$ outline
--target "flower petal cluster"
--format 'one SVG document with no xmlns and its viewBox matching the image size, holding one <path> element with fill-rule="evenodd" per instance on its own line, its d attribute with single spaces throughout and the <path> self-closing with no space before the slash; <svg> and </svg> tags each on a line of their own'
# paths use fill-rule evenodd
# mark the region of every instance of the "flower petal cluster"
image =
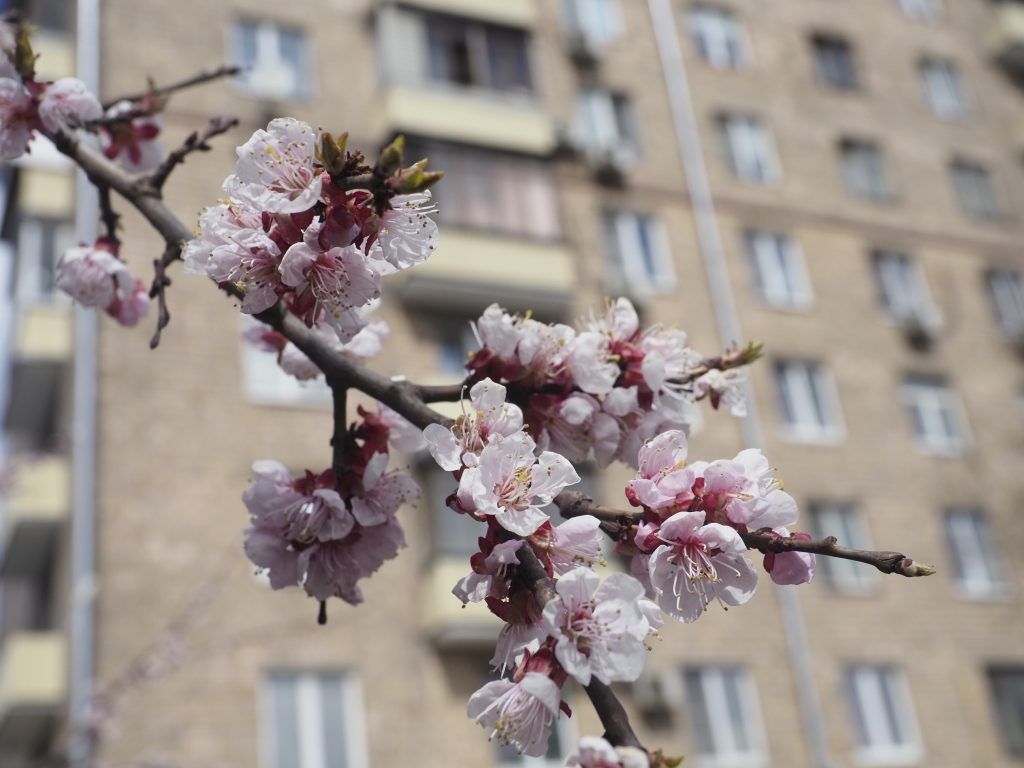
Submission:
<svg viewBox="0 0 1024 768">
<path fill-rule="evenodd" d="M 307 471 L 303 477 L 294 478 L 279 462 L 258 461 L 253 467 L 254 479 L 243 496 L 252 524 L 246 532 L 245 551 L 256 567 L 267 570 L 273 589 L 302 585 L 308 594 L 321 602 L 334 595 L 354 605 L 363 600 L 358 581 L 373 574 L 386 560 L 395 557 L 406 541 L 395 515 L 400 507 L 417 499 L 420 490 L 410 475 L 402 471 L 387 471 L 388 427 L 378 420 L 368 420 L 352 429 L 346 442 L 345 473 L 339 477 L 332 469 L 317 474 Z"/>
<path fill-rule="evenodd" d="M 11 67 L 7 76 L 0 77 L 0 160 L 5 161 L 16 159 L 26 152 L 34 130 L 38 122 L 37 103 L 28 89 Z M 4 56 L 4 62 L 10 63 Z"/>
<path fill-rule="evenodd" d="M 71 77 L 64 77 L 47 86 L 41 97 L 38 109 L 39 117 L 44 127 L 50 132 L 69 131 L 82 127 L 89 121 L 97 119 L 102 116 L 103 110 L 99 100 L 92 94 L 81 80 Z"/>
<path fill-rule="evenodd" d="M 467 365 L 471 378 L 488 378 L 508 385 L 511 399 L 521 407 L 528 430 L 542 448 L 554 450 L 577 462 L 592 457 L 602 468 L 615 460 L 633 463 L 643 442 L 668 429 L 689 429 L 691 404 L 706 397 L 716 408 L 723 401 L 737 414 L 742 410 L 742 371 L 730 367 L 727 378 L 709 378 L 705 359 L 689 346 L 685 332 L 656 325 L 643 330 L 636 310 L 626 298 L 620 298 L 608 304 L 604 313 L 587 319 L 578 330 L 562 324 L 544 324 L 528 316 L 511 315 L 496 305 L 490 306 L 473 326 L 481 347 Z M 730 358 L 728 364 L 736 366 L 737 358 Z"/>
<path fill-rule="evenodd" d="M 646 652 L 644 640 L 652 629 L 638 605 L 644 596 L 644 586 L 627 574 L 612 574 L 602 584 L 596 572 L 582 566 L 557 579 L 555 588 L 558 598 L 547 603 L 543 610 L 544 621 L 551 636 L 556 639 L 555 654 L 562 667 L 582 685 L 589 685 L 593 676 L 607 684 L 617 681 L 635 681 L 642 673 Z"/>
<path fill-rule="evenodd" d="M 790 537 L 787 526 L 797 521 L 798 511 L 794 499 L 781 488 L 762 452 L 755 449 L 744 450 L 733 459 L 687 464 L 687 436 L 681 431 L 668 431 L 647 442 L 638 453 L 638 473 L 626 488 L 627 499 L 645 512 L 635 538 L 634 575 L 645 580 L 650 594 L 655 597 L 665 612 L 688 624 L 700 617 L 713 601 L 735 606 L 748 601 L 756 586 L 757 576 L 745 555 L 746 547 L 740 533 L 766 529 L 774 535 Z M 802 553 L 786 553 L 765 558 L 765 566 L 774 581 L 781 584 L 803 583 L 813 577 L 815 556 Z"/>
<path fill-rule="evenodd" d="M 507 531 L 520 536 L 529 536 L 550 519 L 543 509 L 566 487 L 581 480 L 570 462 L 560 455 L 546 451 L 535 457 L 536 443 L 522 431 L 505 437 L 490 441 L 480 454 L 477 465 L 464 469 L 460 480 L 457 498 L 462 509 L 482 517 L 491 517 Z"/>
<path fill-rule="evenodd" d="M 471 388 L 468 410 L 463 400 L 463 412 L 450 430 L 436 424 L 428 425 L 423 433 L 428 448 L 432 456 L 441 468 L 449 472 L 476 465 L 480 454 L 493 438 L 512 436 L 523 428 L 523 416 L 519 407 L 506 402 L 507 388 L 486 377 Z"/>
<path fill-rule="evenodd" d="M 467 706 L 467 715 L 491 732 L 490 738 L 497 740 L 499 744 L 514 746 L 521 754 L 538 757 L 546 752 L 553 720 L 558 716 L 560 699 L 560 687 L 547 676 L 536 672 L 527 672 L 518 681 L 498 680 L 489 682 L 471 696 Z"/>
<path fill-rule="evenodd" d="M 134 101 L 119 101 L 107 109 L 104 115 L 108 119 L 99 132 L 100 144 L 105 155 L 130 173 L 143 173 L 154 170 L 160 163 L 166 154 L 162 144 L 156 139 L 162 131 L 162 122 L 156 114 L 137 114 L 140 110 Z"/>
<path fill-rule="evenodd" d="M 127 326 L 135 325 L 147 312 L 149 305 L 148 292 L 142 283 L 134 278 L 126 265 L 118 257 L 118 244 L 112 240 L 102 237 L 92 247 L 84 246 L 70 248 L 63 254 L 56 267 L 55 285 L 83 305 L 105 310 L 120 323 Z"/>
<path fill-rule="evenodd" d="M 568 758 L 566 765 L 572 768 L 650 768 L 650 761 L 645 751 L 632 747 L 614 747 L 603 738 L 586 736 L 580 739 L 577 752 Z"/>
<path fill-rule="evenodd" d="M 241 311 L 255 315 L 283 300 L 286 308 L 312 328 L 336 335 L 342 344 L 353 343 L 350 354 L 364 358 L 375 354 L 383 335 L 383 325 L 361 336 L 368 323 L 366 317 L 381 297 L 381 278 L 423 262 L 437 246 L 437 226 L 430 216 L 437 211 L 428 192 L 384 195 L 365 189 L 348 189 L 347 178 L 331 176 L 340 166 L 325 167 L 320 151 L 329 138 L 300 120 L 279 117 L 255 133 L 238 149 L 235 170 L 223 183 L 227 199 L 202 213 L 196 237 L 183 250 L 187 271 L 206 275 L 220 284 L 232 284 L 244 297 Z M 300 377 L 316 375 L 299 359 L 297 350 L 279 350 L 281 361 Z M 350 153 L 344 167 L 359 167 L 362 159 Z"/>
</svg>

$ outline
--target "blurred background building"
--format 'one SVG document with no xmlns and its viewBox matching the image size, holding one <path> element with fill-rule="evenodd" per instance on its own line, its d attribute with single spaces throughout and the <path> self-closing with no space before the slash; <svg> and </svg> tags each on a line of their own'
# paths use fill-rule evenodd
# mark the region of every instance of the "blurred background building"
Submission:
<svg viewBox="0 0 1024 768">
<path fill-rule="evenodd" d="M 1024 764 L 1024 524 L 1024 253 L 1024 3 L 983 0 L 292 0 L 79 0 L 24 3 L 37 26 L 41 68 L 54 77 L 97 65 L 105 99 L 228 61 L 248 67 L 244 77 L 174 96 L 164 119 L 168 147 L 216 113 L 240 116 L 241 127 L 174 175 L 168 202 L 188 221 L 214 199 L 233 162 L 232 148 L 271 117 L 287 113 L 336 132 L 371 154 L 397 133 L 448 175 L 438 187 L 443 243 L 430 262 L 386 283 L 384 313 L 393 335 L 374 367 L 421 381 L 456 381 L 474 341 L 466 323 L 492 301 L 550 320 L 572 321 L 611 294 L 631 296 L 647 322 L 679 323 L 707 353 L 735 341 L 764 341 L 768 357 L 754 367 L 749 418 L 704 411 L 694 430 L 692 454 L 711 459 L 761 445 L 802 506 L 805 528 L 861 548 L 902 549 L 939 568 L 936 576 L 911 582 L 844 561 L 824 561 L 809 588 L 775 588 L 766 579 L 748 606 L 663 631 L 643 680 L 622 690 L 643 739 L 698 766 L 1010 766 Z M 298 385 L 278 371 L 272 357 L 242 346 L 239 313 L 203 280 L 176 276 L 170 295 L 172 323 L 157 351 L 148 350 L 149 326 L 123 331 L 78 311 L 53 291 L 53 265 L 68 242 L 92 239 L 93 200 L 80 193 L 76 233 L 75 176 L 50 147 L 41 145 L 0 175 L 3 226 L 0 250 L 0 398 L 6 400 L 0 570 L 0 766 L 37 766 L 69 750 L 78 766 L 92 753 L 107 764 L 287 768 L 559 766 L 577 736 L 601 732 L 580 690 L 567 692 L 578 716 L 560 722 L 546 760 L 497 751 L 464 715 L 465 698 L 485 681 L 497 623 L 448 594 L 475 547 L 475 530 L 442 508 L 451 481 L 409 456 L 427 492 L 419 508 L 401 512 L 410 547 L 367 584 L 365 606 L 331 605 L 328 626 L 315 626 L 315 604 L 297 591 L 272 593 L 241 554 L 242 493 L 253 459 L 275 458 L 296 470 L 325 466 L 330 428 L 324 387 Z M 125 256 L 140 275 L 163 248 L 135 215 L 125 216 Z M 588 491 L 619 504 L 626 471 L 585 472 Z M 94 737 L 66 738 L 89 700 Z"/>
</svg>

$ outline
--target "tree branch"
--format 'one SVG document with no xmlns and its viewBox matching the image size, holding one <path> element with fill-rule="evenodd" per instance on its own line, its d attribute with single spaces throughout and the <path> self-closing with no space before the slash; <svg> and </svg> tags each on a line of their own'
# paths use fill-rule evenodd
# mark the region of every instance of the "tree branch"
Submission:
<svg viewBox="0 0 1024 768">
<path fill-rule="evenodd" d="M 173 170 L 187 158 L 193 152 L 205 152 L 213 149 L 208 142 L 213 138 L 228 131 L 239 124 L 238 118 L 217 116 L 211 119 L 206 127 L 201 133 L 194 131 L 187 137 L 178 148 L 168 154 L 156 169 L 152 171 L 148 178 L 150 185 L 156 190 L 161 190 Z"/>
<path fill-rule="evenodd" d="M 820 540 L 785 538 L 773 535 L 767 529 L 740 534 L 748 548 L 765 553 L 802 552 L 846 559 L 872 565 L 883 573 L 915 577 L 935 574 L 935 568 L 923 563 L 919 563 L 899 552 L 858 550 L 839 546 L 835 537 L 830 536 Z M 576 491 L 564 491 L 553 500 L 561 515 L 567 518 L 590 514 L 602 521 L 602 527 L 614 537 L 621 537 L 626 529 L 638 523 L 641 518 L 641 513 L 609 508 L 596 503 L 584 494 Z"/>
<path fill-rule="evenodd" d="M 347 417 L 347 396 L 348 390 L 347 386 L 339 384 L 331 385 L 333 409 L 333 433 L 330 443 L 332 447 L 332 468 L 336 476 L 340 476 L 344 471 L 346 447 L 348 438 Z"/>
<path fill-rule="evenodd" d="M 120 215 L 113 209 L 109 187 L 103 186 L 97 187 L 100 212 L 100 218 L 103 223 L 106 237 L 114 241 L 118 240 L 116 232 L 119 225 Z"/>
<path fill-rule="evenodd" d="M 214 69 L 204 70 L 190 77 L 161 86 L 152 87 L 145 91 L 133 94 L 120 96 L 104 102 L 103 106 L 105 110 L 123 101 L 138 101 L 148 98 L 159 98 L 167 96 L 175 92 L 207 83 L 214 80 L 238 75 L 242 70 L 240 66 L 223 65 Z"/>
</svg>

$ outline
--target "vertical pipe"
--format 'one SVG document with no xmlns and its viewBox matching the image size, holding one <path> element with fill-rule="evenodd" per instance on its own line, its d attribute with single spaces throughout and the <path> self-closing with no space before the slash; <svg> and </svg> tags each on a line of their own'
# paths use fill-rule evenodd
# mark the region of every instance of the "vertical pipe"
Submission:
<svg viewBox="0 0 1024 768">
<path fill-rule="evenodd" d="M 698 236 L 698 243 L 705 263 L 713 307 L 720 336 L 725 344 L 741 342 L 743 335 L 729 280 L 721 237 L 718 229 L 713 199 L 676 24 L 670 0 L 649 0 L 648 5 L 663 73 Z M 814 768 L 830 768 L 834 765 L 829 755 L 818 693 L 814 681 L 809 644 L 799 599 L 793 587 L 776 587 L 809 753 Z M 749 381 L 746 388 L 748 412 L 741 422 L 743 441 L 747 447 L 763 447 L 764 435 Z"/>
<path fill-rule="evenodd" d="M 94 631 L 93 614 L 95 593 L 96 443 L 98 320 L 95 310 L 78 306 L 75 310 L 75 338 L 73 382 L 71 563 L 69 637 L 69 731 L 68 758 L 71 768 L 85 768 L 92 762 L 90 729 L 87 720 L 94 674 Z M 76 65 L 78 76 L 93 93 L 100 94 L 100 0 L 77 0 Z M 79 169 L 76 188 L 76 233 L 78 241 L 93 242 L 98 234 L 97 208 L 98 203 L 96 190 Z"/>
</svg>

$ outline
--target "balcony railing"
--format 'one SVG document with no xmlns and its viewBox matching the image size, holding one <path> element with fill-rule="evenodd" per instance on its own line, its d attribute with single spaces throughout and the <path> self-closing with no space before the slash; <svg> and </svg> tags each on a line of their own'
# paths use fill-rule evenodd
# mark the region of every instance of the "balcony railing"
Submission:
<svg viewBox="0 0 1024 768">
<path fill-rule="evenodd" d="M 60 528 L 68 517 L 70 508 L 69 467 L 68 459 L 54 456 L 38 460 L 17 469 L 4 512 L 2 536 L 3 546 L 0 556 L 0 575 L 7 577 L 31 577 L 42 573 L 50 563 Z"/>
<path fill-rule="evenodd" d="M 0 651 L 0 754 L 11 755 L 36 753 L 49 741 L 60 717 L 67 696 L 67 680 L 66 639 L 60 632 L 20 632 L 8 634 Z"/>
<path fill-rule="evenodd" d="M 494 0 L 404 0 L 404 4 L 444 13 L 518 27 L 532 26 L 537 20 L 539 15 L 537 0 L 502 0 L 498 3 Z"/>
</svg>

